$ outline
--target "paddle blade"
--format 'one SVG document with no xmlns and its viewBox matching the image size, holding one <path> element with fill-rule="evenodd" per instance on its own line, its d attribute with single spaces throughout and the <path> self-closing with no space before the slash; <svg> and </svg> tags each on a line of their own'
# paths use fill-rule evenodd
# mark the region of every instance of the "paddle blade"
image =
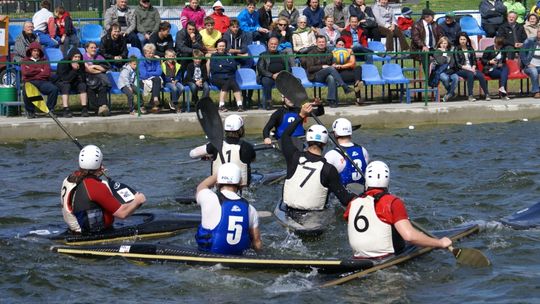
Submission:
<svg viewBox="0 0 540 304">
<path fill-rule="evenodd" d="M 222 150 L 224 132 L 222 123 L 218 108 L 214 103 L 211 98 L 207 97 L 200 100 L 199 101 L 196 106 L 196 114 L 200 124 L 210 142 L 218 151 Z"/>
<path fill-rule="evenodd" d="M 49 113 L 49 110 L 44 99 L 40 92 L 36 86 L 29 82 L 25 82 L 25 91 L 28 101 L 32 102 L 36 108 L 37 108 L 44 113 Z"/>
<path fill-rule="evenodd" d="M 292 74 L 286 71 L 281 71 L 278 75 L 275 82 L 276 83 L 276 87 L 279 91 L 282 94 L 288 99 L 292 101 L 295 107 L 300 107 L 302 103 L 308 99 L 308 97 L 305 88 L 302 86 L 301 81 Z"/>
<path fill-rule="evenodd" d="M 451 251 L 455 257 L 457 262 L 464 265 L 475 267 L 487 267 L 491 265 L 491 263 L 487 257 L 480 250 L 472 248 L 453 248 Z"/>
</svg>

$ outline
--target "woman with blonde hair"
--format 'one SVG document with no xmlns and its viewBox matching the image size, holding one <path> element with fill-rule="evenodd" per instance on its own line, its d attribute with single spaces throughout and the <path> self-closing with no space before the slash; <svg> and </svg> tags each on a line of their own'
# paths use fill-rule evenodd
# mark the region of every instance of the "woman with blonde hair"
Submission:
<svg viewBox="0 0 540 304">
<path fill-rule="evenodd" d="M 285 0 L 283 10 L 280 11 L 278 15 L 278 19 L 280 17 L 286 17 L 289 21 L 290 19 L 290 26 L 292 26 L 295 30 L 297 27 L 297 20 L 299 17 L 299 12 L 294 5 L 294 0 Z"/>
<path fill-rule="evenodd" d="M 454 59 L 451 53 L 452 46 L 447 36 L 443 36 L 437 42 L 432 63 L 433 67 L 431 70 L 430 79 L 430 83 L 433 87 L 438 86 L 438 80 L 440 80 L 447 91 L 443 98 L 443 102 L 449 101 L 453 97 L 455 96 L 455 90 L 459 81 L 459 77 L 455 72 L 453 68 L 454 64 Z"/>
</svg>

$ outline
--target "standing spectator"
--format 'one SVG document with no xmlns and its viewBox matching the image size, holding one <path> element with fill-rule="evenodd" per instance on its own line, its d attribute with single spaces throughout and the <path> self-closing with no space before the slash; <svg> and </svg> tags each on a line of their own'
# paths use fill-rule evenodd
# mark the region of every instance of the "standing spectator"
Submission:
<svg viewBox="0 0 540 304">
<path fill-rule="evenodd" d="M 517 15 L 517 20 L 516 22 L 520 24 L 524 24 L 525 20 L 525 17 L 527 13 L 527 9 L 525 7 L 521 2 L 521 0 L 504 0 L 503 4 L 507 7 L 507 12 L 515 12 Z"/>
<path fill-rule="evenodd" d="M 218 40 L 222 38 L 222 33 L 214 29 L 215 22 L 213 18 L 209 17 L 204 17 L 204 29 L 201 29 L 199 32 L 202 38 L 202 41 L 205 48 L 208 56 L 216 51 L 215 45 Z"/>
<path fill-rule="evenodd" d="M 324 17 L 324 19 L 325 27 L 324 27 L 318 31 L 319 35 L 321 35 L 325 37 L 327 42 L 327 46 L 331 51 L 335 46 L 335 44 L 338 38 L 340 38 L 341 34 L 337 27 L 334 23 L 334 19 L 332 16 L 328 15 Z"/>
<path fill-rule="evenodd" d="M 285 0 L 284 3 L 283 9 L 279 12 L 278 17 L 286 17 L 290 22 L 290 26 L 294 29 L 298 28 L 297 27 L 297 21 L 299 16 L 299 12 L 294 5 L 294 0 Z"/>
<path fill-rule="evenodd" d="M 158 113 L 160 110 L 160 102 L 159 97 L 162 84 L 161 76 L 162 72 L 160 64 L 160 61 L 156 59 L 155 52 L 156 47 L 153 44 L 149 43 L 143 47 L 143 51 L 145 60 L 139 62 L 139 73 L 140 79 L 142 83 L 143 91 L 145 96 L 151 94 L 151 101 L 148 103 L 152 106 L 151 113 Z"/>
<path fill-rule="evenodd" d="M 29 45 L 23 61 L 29 63 L 24 63 L 21 67 L 22 79 L 24 83 L 29 82 L 33 84 L 41 93 L 47 95 L 47 106 L 49 111 L 53 111 L 57 102 L 58 92 L 58 88 L 50 81 L 51 71 L 49 63 L 47 62 L 39 42 L 35 41 Z M 29 101 L 24 89 L 23 91 L 23 97 L 27 118 L 31 119 L 36 117 L 35 112 L 35 107 L 32 102 Z"/>
<path fill-rule="evenodd" d="M 278 46 L 280 41 L 275 37 L 271 37 L 268 42 L 268 50 L 262 53 L 257 63 L 257 69 L 258 73 L 257 77 L 258 82 L 263 86 L 263 101 L 262 108 L 268 110 L 272 110 L 272 89 L 275 85 L 275 81 L 280 71 L 291 71 L 290 65 L 287 66 L 286 61 L 284 57 L 272 57 L 278 55 L 279 55 Z"/>
<path fill-rule="evenodd" d="M 455 96 L 455 90 L 457 87 L 459 80 L 459 76 L 455 73 L 454 66 L 455 66 L 454 57 L 451 52 L 453 48 L 448 38 L 443 35 L 438 42 L 434 54 L 434 58 L 432 63 L 433 67 L 429 78 L 431 83 L 430 86 L 434 87 L 438 87 L 438 80 L 440 80 L 447 91 L 443 98 L 443 102 L 447 102 Z"/>
<path fill-rule="evenodd" d="M 513 12 L 509 12 L 507 16 L 507 22 L 503 23 L 497 30 L 497 36 L 504 37 L 504 50 L 515 50 L 507 53 L 508 59 L 515 59 L 515 51 L 523 46 L 523 42 L 527 39 L 527 35 L 523 26 L 523 25 L 516 22 L 517 18 L 517 14 Z"/>
<path fill-rule="evenodd" d="M 200 34 L 196 29 L 195 23 L 192 21 L 188 21 L 185 28 L 184 28 L 177 32 L 176 39 L 175 50 L 178 57 L 191 57 L 194 50 L 200 50 L 204 53 L 205 49 L 202 42 L 202 38 Z M 188 59 L 184 59 L 180 62 L 183 69 L 189 61 Z"/>
<path fill-rule="evenodd" d="M 388 4 L 388 0 L 379 0 L 372 6 L 373 13 L 378 24 L 380 33 L 386 37 L 386 51 L 393 52 L 394 50 L 394 36 L 399 39 L 400 46 L 402 51 L 409 51 L 409 45 L 405 37 L 401 31 L 395 23 L 394 14 L 391 7 Z"/>
<path fill-rule="evenodd" d="M 458 44 L 455 49 L 454 57 L 455 63 L 455 68 L 457 75 L 465 79 L 467 83 L 468 100 L 472 102 L 476 101 L 473 95 L 475 77 L 479 81 L 480 85 L 484 93 L 486 102 L 490 100 L 487 83 L 483 75 L 476 67 L 476 56 L 473 48 L 472 48 L 469 36 L 464 31 L 458 35 Z"/>
<path fill-rule="evenodd" d="M 118 82 L 118 86 L 121 90 L 127 97 L 130 115 L 136 115 L 137 113 L 135 109 L 134 102 L 134 96 L 136 95 L 138 88 L 136 81 L 136 70 L 138 62 L 137 61 L 137 57 L 132 55 L 129 58 L 130 61 L 125 64 L 120 72 Z M 142 114 L 146 114 L 146 109 L 141 101 L 140 107 L 140 111 Z"/>
<path fill-rule="evenodd" d="M 486 52 L 483 53 L 481 61 L 483 65 L 483 73 L 493 79 L 499 79 L 499 88 L 498 90 L 500 97 L 506 100 L 510 100 L 506 91 L 506 87 L 508 79 L 509 70 L 506 64 L 507 53 L 502 51 L 504 44 L 504 39 L 499 36 L 495 38 L 494 45 L 490 46 L 486 48 Z"/>
<path fill-rule="evenodd" d="M 380 42 L 381 38 L 377 23 L 371 7 L 365 5 L 365 0 L 354 0 L 349 7 L 349 12 L 350 16 L 357 16 L 359 21 L 359 25 L 364 31 L 367 37 Z"/>
<path fill-rule="evenodd" d="M 525 42 L 523 46 L 523 50 L 520 54 L 520 61 L 524 72 L 530 77 L 532 86 L 531 91 L 535 99 L 536 98 L 540 98 L 539 76 L 540 68 L 540 57 L 536 56 L 536 54 L 540 53 L 540 28 L 538 28 L 535 38 L 528 38 Z"/>
<path fill-rule="evenodd" d="M 79 47 L 79 39 L 71 18 L 69 12 L 66 11 L 63 6 L 58 6 L 55 10 L 55 15 L 56 35 L 56 39 L 61 45 L 61 49 L 65 58 L 67 55 L 67 53 L 71 45 L 74 49 Z"/>
<path fill-rule="evenodd" d="M 246 33 L 250 33 L 252 41 L 266 41 L 268 36 L 269 30 L 261 26 L 259 22 L 259 14 L 256 10 L 256 0 L 248 0 L 246 8 L 241 11 L 237 17 L 241 29 Z"/>
<path fill-rule="evenodd" d="M 149 42 L 155 45 L 156 49 L 154 54 L 162 58 L 164 58 L 166 50 L 174 49 L 174 42 L 170 33 L 171 26 L 169 22 L 165 21 L 159 24 L 159 29 L 157 33 L 153 33 L 150 37 Z"/>
<path fill-rule="evenodd" d="M 30 44 L 35 41 L 39 42 L 39 36 L 34 33 L 34 27 L 32 21 L 26 21 L 23 25 L 23 30 L 21 34 L 16 38 L 14 48 L 14 56 L 13 60 L 16 62 L 22 61 L 23 58 L 26 57 L 26 52 Z"/>
<path fill-rule="evenodd" d="M 217 49 L 215 53 L 211 55 L 210 62 L 210 71 L 212 83 L 220 89 L 219 98 L 219 109 L 221 112 L 225 112 L 229 111 L 225 107 L 225 98 L 228 91 L 233 91 L 233 94 L 236 100 L 238 112 L 244 112 L 241 91 L 235 78 L 238 63 L 234 59 L 228 58 L 230 54 L 226 52 L 227 48 L 226 40 L 220 39 L 216 44 Z"/>
<path fill-rule="evenodd" d="M 295 66 L 295 59 L 293 55 L 292 34 L 293 30 L 289 25 L 288 19 L 285 17 L 279 17 L 276 24 L 274 25 L 278 25 L 272 30 L 270 37 L 275 37 L 279 40 L 279 44 L 277 49 L 279 53 L 289 55 L 287 59 L 289 63 L 289 67 Z"/>
<path fill-rule="evenodd" d="M 68 103 L 70 91 L 76 91 L 80 96 L 80 100 L 82 108 L 81 116 L 88 117 L 87 98 L 87 92 L 84 65 L 82 61 L 82 55 L 78 48 L 73 48 L 68 52 L 70 53 L 61 60 L 64 61 L 72 61 L 70 62 L 62 62 L 58 64 L 57 73 L 57 79 L 56 84 L 61 94 L 63 109 L 63 117 L 71 118 L 72 114 L 69 108 L 69 103 Z"/>
<path fill-rule="evenodd" d="M 421 19 L 414 23 L 412 30 L 412 34 L 411 51 L 418 52 L 427 53 L 434 50 L 438 41 L 442 36 L 441 30 L 439 29 L 438 25 L 434 20 L 434 12 L 429 9 L 423 9 Z M 428 74 L 428 65 L 425 60 L 426 57 L 421 54 L 412 54 L 411 57 L 420 62 L 423 66 L 425 74 Z"/>
<path fill-rule="evenodd" d="M 181 72 L 180 65 L 174 58 L 176 58 L 176 54 L 173 49 L 168 49 L 165 53 L 165 58 L 168 58 L 168 60 L 161 61 L 162 76 L 163 82 L 163 87 L 170 89 L 170 97 L 169 108 L 173 111 L 179 112 L 184 112 L 185 105 L 182 108 L 178 107 L 178 102 L 180 94 L 184 91 L 184 87 L 182 84 L 182 76 Z"/>
<path fill-rule="evenodd" d="M 55 39 L 56 33 L 56 26 L 54 20 L 54 16 L 50 9 L 50 1 L 46 0 L 42 0 L 40 5 L 41 9 L 32 16 L 32 22 L 34 25 L 35 34 L 39 35 L 39 42 L 45 47 L 58 47 L 59 45 Z"/>
<path fill-rule="evenodd" d="M 261 27 L 266 29 L 270 31 L 271 30 L 271 26 L 273 22 L 272 9 L 274 4 L 274 0 L 263 0 L 263 4 L 259 10 L 258 11 L 259 19 L 259 23 Z"/>
<path fill-rule="evenodd" d="M 187 27 L 186 26 L 188 21 L 194 21 L 197 30 L 201 30 L 204 26 L 204 19 L 206 15 L 205 11 L 199 5 L 199 0 L 190 0 L 189 5 L 185 6 L 181 13 L 180 17 L 180 21 L 183 28 Z"/>
<path fill-rule="evenodd" d="M 527 38 L 536 38 L 536 34 L 539 27 L 539 19 L 538 15 L 534 14 L 530 14 L 527 18 L 527 20 L 525 23 L 524 28 L 527 35 Z"/>
<path fill-rule="evenodd" d="M 224 9 L 222 4 L 219 0 L 214 3 L 212 7 L 214 11 L 209 17 L 213 19 L 215 23 L 214 28 L 223 34 L 227 31 L 230 25 L 230 18 L 226 15 L 224 13 Z"/>
<path fill-rule="evenodd" d="M 325 16 L 330 16 L 334 17 L 334 21 L 335 25 L 337 25 L 340 32 L 344 29 L 349 18 L 349 9 L 343 5 L 343 0 L 332 0 L 334 1 L 330 4 L 326 5 L 324 9 Z"/>
<path fill-rule="evenodd" d="M 308 54 L 319 55 L 317 56 L 311 56 L 305 57 L 302 63 L 307 72 L 309 80 L 313 82 L 322 82 L 327 84 L 328 88 L 327 102 L 332 107 L 337 107 L 337 88 L 338 86 L 342 87 L 345 94 L 349 94 L 351 90 L 343 80 L 338 72 L 333 65 L 333 58 L 332 53 L 328 50 L 325 36 L 318 35 L 316 38 L 316 47 L 309 51 Z"/>
<path fill-rule="evenodd" d="M 482 0 L 479 6 L 479 10 L 481 15 L 481 25 L 485 32 L 487 37 L 494 37 L 497 32 L 497 28 L 504 23 L 504 17 L 507 13 L 507 9 L 501 0 Z"/>
<path fill-rule="evenodd" d="M 204 98 L 209 96 L 209 84 L 208 71 L 206 65 L 202 64 L 202 60 L 201 58 L 205 55 L 199 50 L 193 50 L 193 60 L 187 66 L 187 71 L 186 76 L 184 79 L 184 84 L 189 87 L 192 97 L 193 102 L 198 102 L 198 92 L 201 91 L 203 92 L 202 97 Z"/>
<path fill-rule="evenodd" d="M 372 55 L 373 51 L 368 48 L 367 38 L 363 31 L 359 26 L 358 16 L 349 16 L 349 25 L 342 31 L 341 38 L 343 38 L 344 43 L 344 47 L 351 48 L 354 53 L 360 53 L 364 54 L 359 56 L 361 59 L 367 61 L 365 62 L 369 64 L 373 63 L 373 57 Z M 337 39 L 336 42 L 337 45 Z"/>
<path fill-rule="evenodd" d="M 233 19 L 230 23 L 229 29 L 224 33 L 223 38 L 226 42 L 228 48 L 227 52 L 235 56 L 249 56 L 247 47 L 251 42 L 251 35 L 241 30 L 238 20 Z M 242 67 L 248 67 L 248 68 L 253 66 L 253 58 L 239 59 L 235 59 L 240 63 Z"/>
<path fill-rule="evenodd" d="M 117 23 L 113 23 L 110 27 L 106 35 L 101 38 L 99 52 L 105 59 L 110 60 L 118 60 L 127 59 L 128 51 L 126 37 L 121 34 L 121 26 Z M 112 68 L 116 69 L 120 69 L 126 63 L 119 61 L 117 62 L 111 62 Z"/>
<path fill-rule="evenodd" d="M 334 52 L 338 52 L 345 49 L 348 53 L 347 57 L 344 56 L 342 61 L 336 62 L 335 61 L 334 66 L 339 73 L 345 83 L 354 83 L 355 94 L 356 98 L 356 105 L 363 105 L 360 99 L 360 92 L 362 80 L 362 68 L 360 65 L 356 65 L 356 58 L 354 54 L 352 49 L 346 47 L 345 41 L 343 37 L 338 39 L 336 43 L 336 47 L 333 51 L 333 57 L 338 58 L 341 56 L 336 56 Z M 356 16 L 350 16 L 350 19 L 357 18 Z"/>
<path fill-rule="evenodd" d="M 318 35 L 318 29 L 323 27 L 324 25 L 323 20 L 324 14 L 324 10 L 320 6 L 320 1 L 318 0 L 307 0 L 306 4 L 306 8 L 303 11 L 303 15 L 306 16 L 308 26 L 312 27 L 312 28 Z"/>
<path fill-rule="evenodd" d="M 454 46 L 458 43 L 457 42 L 456 40 L 458 35 L 461 31 L 461 28 L 459 22 L 457 22 L 455 18 L 455 13 L 452 11 L 450 11 L 445 14 L 445 20 L 442 24 L 438 24 L 441 31 L 442 35 L 447 37 L 452 45 Z"/>
<path fill-rule="evenodd" d="M 399 28 L 404 34 L 406 37 L 410 38 L 411 36 L 412 27 L 414 23 L 414 21 L 412 18 L 412 10 L 408 7 L 403 7 L 401 11 L 401 16 L 397 18 L 397 24 Z"/>
<path fill-rule="evenodd" d="M 116 23 L 120 25 L 120 34 L 126 38 L 126 42 L 139 49 L 142 49 L 141 43 L 137 35 L 136 29 L 135 10 L 130 8 L 127 0 L 117 0 L 116 5 L 112 5 L 111 7 L 106 10 L 104 18 L 104 28 L 105 32 L 109 31 L 112 25 Z"/>
<path fill-rule="evenodd" d="M 139 6 L 135 10 L 136 29 L 139 40 L 141 45 L 145 44 L 149 41 L 151 34 L 158 32 L 161 19 L 158 10 L 153 7 L 149 0 L 139 0 Z"/>
<path fill-rule="evenodd" d="M 307 27 L 307 20 L 306 16 L 302 16 L 298 17 L 297 23 L 298 27 L 293 33 L 292 40 L 293 38 L 293 49 L 295 53 L 304 54 L 308 52 L 311 48 L 315 46 L 315 34 L 311 27 Z"/>
<path fill-rule="evenodd" d="M 97 44 L 94 42 L 88 42 L 86 45 L 85 52 L 83 56 L 85 63 L 86 80 L 88 99 L 89 104 L 90 104 L 97 108 L 97 115 L 102 116 L 109 116 L 109 111 L 107 95 L 112 86 L 106 74 L 106 73 L 111 67 L 109 63 L 105 62 L 93 62 L 96 61 L 101 61 L 106 59 L 97 53 Z"/>
</svg>

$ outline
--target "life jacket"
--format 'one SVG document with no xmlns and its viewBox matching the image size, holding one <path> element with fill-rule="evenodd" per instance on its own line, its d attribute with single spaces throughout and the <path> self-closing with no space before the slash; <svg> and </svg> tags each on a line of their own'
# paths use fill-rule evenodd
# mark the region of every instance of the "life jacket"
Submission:
<svg viewBox="0 0 540 304">
<path fill-rule="evenodd" d="M 61 198 L 62 212 L 64 220 L 67 224 L 69 229 L 74 232 L 82 233 L 81 228 L 75 216 L 72 212 L 72 200 L 73 190 L 76 188 L 77 184 L 68 181 L 68 178 L 65 178 L 62 185 L 61 192 Z"/>
<path fill-rule="evenodd" d="M 282 136 L 286 128 L 293 122 L 297 119 L 301 119 L 298 113 L 293 112 L 289 111 L 284 114 L 282 118 L 281 124 L 277 127 L 275 137 L 276 139 L 280 139 Z M 291 136 L 294 137 L 304 136 L 305 135 L 305 131 L 302 124 L 299 124 Z"/>
<path fill-rule="evenodd" d="M 358 173 L 356 169 L 347 157 L 343 154 L 341 150 L 337 148 L 334 149 L 346 160 L 344 169 L 340 172 L 341 183 L 345 186 L 349 184 L 355 183 L 360 184 L 363 186 L 365 185 L 365 181 L 362 174 Z M 361 170 L 364 172 L 367 166 L 367 163 L 364 156 L 363 149 L 360 145 L 355 144 L 350 147 L 342 147 L 345 151 Z"/>
<path fill-rule="evenodd" d="M 245 186 L 248 185 L 248 181 L 250 180 L 248 176 L 248 164 L 241 161 L 240 154 L 242 139 L 236 144 L 230 144 L 225 141 L 223 142 L 222 153 L 226 163 L 233 163 L 237 165 L 241 170 L 242 176 L 241 174 L 242 179 L 241 186 Z M 214 161 L 213 159 L 212 166 L 212 174 L 217 172 L 222 163 L 220 156 L 218 155 Z"/>
<path fill-rule="evenodd" d="M 244 198 L 236 199 L 228 199 L 220 192 L 217 193 L 221 208 L 221 218 L 219 224 L 213 229 L 208 229 L 204 228 L 200 224 L 196 235 L 199 251 L 208 252 L 223 254 L 240 255 L 247 249 L 251 248 L 251 241 L 249 231 L 249 204 Z"/>
<path fill-rule="evenodd" d="M 75 217 L 80 228 L 80 232 L 84 234 L 88 233 L 89 234 L 95 233 L 111 227 L 114 220 L 113 216 L 104 213 L 102 208 L 95 202 L 91 200 L 87 188 L 84 184 L 84 179 L 82 182 L 76 185 L 71 191 L 71 197 L 65 204 L 70 204 L 71 214 Z M 110 189 L 107 183 L 103 181 L 100 181 L 110 190 Z M 95 177 L 86 177 L 90 179 Z M 69 210 L 67 207 L 65 211 Z"/>
<path fill-rule="evenodd" d="M 296 169 L 293 175 L 290 179 L 286 179 L 284 183 L 283 194 L 283 200 L 286 205 L 291 208 L 303 210 L 321 210 L 325 207 L 328 197 L 328 188 L 323 186 L 321 183 L 321 174 L 325 162 L 324 157 L 320 160 L 313 162 L 308 161 L 304 156 L 301 156 Z"/>
</svg>

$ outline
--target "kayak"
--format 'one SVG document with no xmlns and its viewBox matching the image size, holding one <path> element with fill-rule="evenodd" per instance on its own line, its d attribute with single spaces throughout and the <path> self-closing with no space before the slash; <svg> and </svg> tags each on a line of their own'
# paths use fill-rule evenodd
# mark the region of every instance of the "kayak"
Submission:
<svg viewBox="0 0 540 304">
<path fill-rule="evenodd" d="M 332 210 L 328 209 L 318 211 L 308 211 L 294 210 L 287 207 L 288 206 L 281 201 L 275 206 L 274 213 L 280 224 L 299 236 L 306 237 L 315 237 L 321 235 L 329 226 L 334 217 Z"/>
<path fill-rule="evenodd" d="M 252 253 L 241 256 L 234 256 L 201 252 L 196 249 L 170 245 L 158 244 L 134 244 L 129 245 L 125 244 L 117 245 L 87 246 L 53 246 L 51 250 L 58 253 L 81 257 L 101 258 L 118 257 L 137 260 L 164 262 L 168 261 L 184 263 L 192 265 L 212 266 L 218 264 L 229 268 L 275 270 L 299 270 L 310 271 L 314 268 L 323 273 L 340 273 L 365 270 L 375 266 L 384 267 L 385 263 L 391 263 L 397 259 L 403 262 L 430 251 L 433 248 L 422 248 L 410 245 L 402 254 L 383 260 L 355 259 L 350 258 L 340 259 L 305 259 L 269 256 Z M 470 225 L 449 230 L 434 232 L 439 236 L 448 236 L 456 240 L 478 231 L 478 225 Z M 397 263 L 387 265 L 389 267 Z"/>
<path fill-rule="evenodd" d="M 529 207 L 516 212 L 509 216 L 502 218 L 501 222 L 506 225 L 516 229 L 526 229 L 538 227 L 540 226 L 540 202 Z"/>
<path fill-rule="evenodd" d="M 150 213 L 139 213 L 131 216 L 125 220 L 116 220 L 113 228 L 94 234 L 78 234 L 68 231 L 47 237 L 54 241 L 70 245 L 88 245 L 138 239 L 142 239 L 168 237 L 177 234 L 183 230 L 197 227 L 199 225 L 201 218 L 200 214 L 178 214 L 174 216 L 160 216 Z"/>
</svg>

